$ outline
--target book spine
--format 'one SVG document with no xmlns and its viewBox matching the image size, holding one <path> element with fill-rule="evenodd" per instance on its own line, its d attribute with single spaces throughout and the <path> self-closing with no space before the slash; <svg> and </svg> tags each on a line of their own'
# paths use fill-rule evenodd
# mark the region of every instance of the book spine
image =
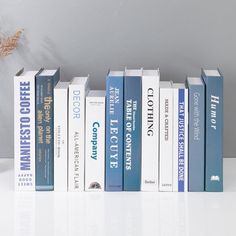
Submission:
<svg viewBox="0 0 236 236">
<path fill-rule="evenodd" d="M 84 171 L 85 145 L 85 97 L 86 89 L 84 85 L 75 85 L 71 84 L 69 87 L 69 120 L 68 118 L 69 124 L 69 161 L 68 165 L 69 169 L 68 180 L 68 191 L 84 191 Z"/>
<path fill-rule="evenodd" d="M 16 76 L 14 79 L 14 157 L 15 179 L 15 191 L 35 191 L 35 122 L 34 124 L 35 116 L 35 77 Z"/>
<path fill-rule="evenodd" d="M 137 76 L 126 76 L 124 84 L 125 84 L 124 89 L 125 89 L 124 96 L 124 191 L 140 191 L 141 183 L 141 114 L 142 116 L 141 109 L 141 77 Z"/>
<path fill-rule="evenodd" d="M 188 134 L 189 126 L 188 119 L 189 121 L 188 115 L 189 117 L 188 106 L 189 100 L 188 95 L 189 93 L 187 88 L 185 89 L 184 90 L 184 108 L 183 106 L 184 112 L 184 148 L 184 169 L 185 173 L 184 178 L 184 192 L 188 192 L 189 180 L 189 164 L 188 147 Z M 179 117 L 180 116 L 182 108 L 183 107 L 179 107 L 181 108 L 179 113 Z M 180 145 L 179 148 L 181 147 Z M 181 149 L 180 150 L 181 152 Z"/>
<path fill-rule="evenodd" d="M 173 90 L 173 105 L 174 103 L 173 110 L 173 191 L 180 192 L 188 191 L 188 89 L 177 88 Z"/>
<path fill-rule="evenodd" d="M 105 96 L 103 97 L 87 97 L 86 100 L 86 148 L 85 171 L 85 191 L 104 191 L 104 182 L 105 176 L 104 170 L 105 158 Z M 96 114 L 96 116 L 93 115 Z"/>
<path fill-rule="evenodd" d="M 36 135 L 35 139 L 36 145 L 36 190 L 53 190 L 54 186 L 53 179 L 54 174 L 53 171 L 53 156 L 54 152 L 53 147 L 54 149 L 53 132 L 54 128 L 53 127 L 53 87 L 54 85 L 53 78 L 51 77 L 36 76 Z"/>
<path fill-rule="evenodd" d="M 68 89 L 54 89 L 54 190 L 57 191 L 67 191 L 67 162 L 68 158 L 67 147 L 67 125 L 68 103 Z"/>
<path fill-rule="evenodd" d="M 205 156 L 204 152 L 205 136 L 205 90 L 204 85 L 199 86 L 195 85 L 189 85 L 189 191 L 195 191 L 200 192 L 204 191 L 204 174 L 205 170 L 204 168 Z"/>
<path fill-rule="evenodd" d="M 142 79 L 142 155 L 141 160 L 142 158 L 141 185 L 141 191 L 158 191 L 159 161 L 159 139 L 158 141 L 159 133 L 159 77 L 153 76 L 143 76 Z"/>
<path fill-rule="evenodd" d="M 204 76 L 203 78 L 206 84 L 206 104 L 205 102 L 206 110 L 205 126 L 206 138 L 205 153 L 206 157 L 205 176 L 205 190 L 208 191 L 220 192 L 223 191 L 223 77 L 208 77 Z"/>
<path fill-rule="evenodd" d="M 173 183 L 173 177 L 172 179 L 173 173 L 172 166 L 173 162 L 172 158 L 173 152 L 173 97 L 173 93 L 172 88 L 161 88 L 160 91 L 160 171 L 160 179 L 159 190 L 162 191 L 172 191 Z"/>
<path fill-rule="evenodd" d="M 106 82 L 106 142 L 105 181 L 105 191 L 123 191 L 123 104 L 124 100 L 123 96 L 124 92 L 123 90 L 124 80 L 123 76 L 117 77 L 108 76 Z"/>
<path fill-rule="evenodd" d="M 179 127 L 178 129 L 179 121 L 179 108 L 178 110 L 179 104 L 179 89 L 177 88 L 173 88 L 173 189 L 171 189 L 175 192 L 178 192 L 178 160 L 178 146 L 179 140 L 178 135 Z"/>
</svg>

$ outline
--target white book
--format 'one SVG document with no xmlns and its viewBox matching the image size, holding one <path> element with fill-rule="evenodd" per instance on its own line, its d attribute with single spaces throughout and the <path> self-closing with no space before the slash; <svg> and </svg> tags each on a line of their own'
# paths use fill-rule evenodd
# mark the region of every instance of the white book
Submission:
<svg viewBox="0 0 236 236">
<path fill-rule="evenodd" d="M 188 90 L 183 83 L 174 83 L 173 86 L 173 144 L 173 191 L 178 192 L 188 191 Z"/>
<path fill-rule="evenodd" d="M 160 174 L 159 179 L 160 177 L 159 190 L 162 191 L 172 191 L 173 184 L 172 181 L 173 180 L 172 175 L 172 170 L 173 142 L 173 95 L 172 82 L 170 81 L 161 81 L 160 84 L 160 140 L 160 168 L 159 170 Z"/>
<path fill-rule="evenodd" d="M 141 191 L 158 191 L 159 159 L 159 88 L 160 74 L 159 70 L 143 70 L 142 81 L 142 154 L 141 161 L 142 165 L 141 174 Z"/>
<path fill-rule="evenodd" d="M 69 134 L 68 138 L 69 142 L 69 149 L 68 172 L 69 170 L 68 177 L 68 191 L 84 191 L 84 170 L 85 148 L 85 97 L 87 93 L 88 85 L 88 77 L 75 77 L 71 82 L 69 86 L 69 116 L 68 120 L 69 124 Z"/>
<path fill-rule="evenodd" d="M 24 72 L 23 69 L 17 73 L 14 78 L 14 158 L 15 180 L 15 191 L 35 191 L 35 77 L 38 71 L 28 71 Z"/>
<path fill-rule="evenodd" d="M 67 178 L 68 170 L 67 172 L 68 158 L 68 144 L 67 140 L 68 136 L 67 134 L 68 130 L 68 121 L 67 123 L 68 115 L 68 96 L 69 82 L 59 82 L 54 89 L 54 191 L 67 191 Z"/>
<path fill-rule="evenodd" d="M 92 90 L 88 94 L 86 98 L 86 147 L 85 170 L 85 191 L 104 191 L 105 177 L 105 167 L 104 169 L 105 163 L 105 91 Z"/>
</svg>

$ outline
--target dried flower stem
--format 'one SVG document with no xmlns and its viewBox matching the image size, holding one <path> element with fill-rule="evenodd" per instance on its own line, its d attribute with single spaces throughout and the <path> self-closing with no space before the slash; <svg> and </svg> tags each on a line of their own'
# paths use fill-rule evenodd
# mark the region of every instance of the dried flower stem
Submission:
<svg viewBox="0 0 236 236">
<path fill-rule="evenodd" d="M 12 54 L 13 51 L 17 48 L 18 44 L 18 43 L 23 32 L 23 30 L 18 30 L 15 34 L 11 36 L 6 38 L 7 39 L 0 40 L 0 57 L 5 57 L 11 54 Z"/>
</svg>

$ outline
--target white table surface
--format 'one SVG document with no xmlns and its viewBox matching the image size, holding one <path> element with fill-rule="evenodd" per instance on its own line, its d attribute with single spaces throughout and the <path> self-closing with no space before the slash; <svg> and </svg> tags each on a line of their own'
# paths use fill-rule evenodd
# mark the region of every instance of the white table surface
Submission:
<svg viewBox="0 0 236 236">
<path fill-rule="evenodd" d="M 60 193 L 50 192 L 18 193 L 14 192 L 13 185 L 13 159 L 0 159 L 0 236 L 9 236 L 13 235 L 18 236 L 81 236 L 93 236 L 97 235 L 106 236 L 131 236 L 148 235 L 193 236 L 236 236 L 236 159 L 224 159 L 224 193 L 150 193 L 146 192 L 92 193 Z"/>
</svg>

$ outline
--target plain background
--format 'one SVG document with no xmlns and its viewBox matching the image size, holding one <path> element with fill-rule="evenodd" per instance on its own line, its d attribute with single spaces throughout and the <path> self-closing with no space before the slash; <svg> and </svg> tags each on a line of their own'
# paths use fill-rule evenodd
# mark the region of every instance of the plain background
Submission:
<svg viewBox="0 0 236 236">
<path fill-rule="evenodd" d="M 0 60 L 0 157 L 13 157 L 13 74 L 22 67 L 29 69 L 36 69 L 40 67 L 53 68 L 60 66 L 63 80 L 70 80 L 73 76 L 90 74 L 92 88 L 105 89 L 105 76 L 109 68 L 113 69 L 136 68 L 143 66 L 145 68 L 153 68 L 160 67 L 161 73 L 161 80 L 172 80 L 176 82 L 184 81 L 187 75 L 192 76 L 199 76 L 201 67 L 210 69 L 219 67 L 225 77 L 224 86 L 224 122 L 225 126 L 224 133 L 224 157 L 236 157 L 236 127 L 235 123 L 236 111 L 235 94 L 236 82 L 235 78 L 236 56 L 236 29 L 235 25 L 236 19 L 236 0 L 148 0 L 144 1 L 132 0 L 102 0 L 98 1 L 86 0 L 0 0 L 0 38 L 4 38 L 13 34 L 19 29 L 24 29 L 23 36 L 17 49 L 13 54 Z"/>
</svg>

